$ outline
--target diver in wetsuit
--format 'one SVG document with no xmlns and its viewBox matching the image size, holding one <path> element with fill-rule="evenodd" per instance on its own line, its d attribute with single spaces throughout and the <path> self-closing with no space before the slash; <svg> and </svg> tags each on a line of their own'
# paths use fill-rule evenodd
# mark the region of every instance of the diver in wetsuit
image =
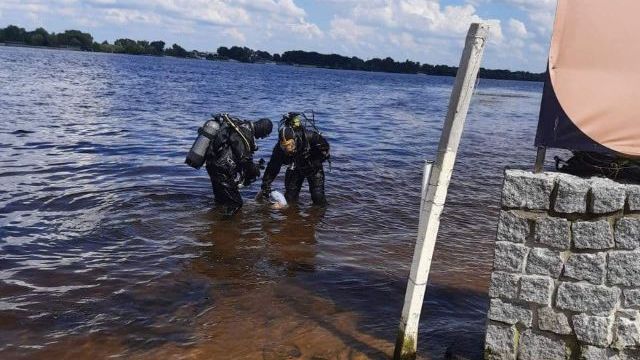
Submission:
<svg viewBox="0 0 640 360">
<path fill-rule="evenodd" d="M 326 205 L 324 186 L 325 177 L 322 163 L 330 158 L 328 142 L 316 131 L 307 129 L 301 125 L 300 113 L 288 113 L 283 118 L 283 125 L 279 131 L 279 141 L 274 148 L 269 162 L 262 178 L 262 196 L 268 198 L 271 191 L 271 185 L 278 174 L 282 165 L 288 165 L 285 175 L 285 197 L 288 202 L 297 202 L 304 179 L 307 180 L 313 203 L 317 205 Z"/>
<path fill-rule="evenodd" d="M 239 190 L 239 185 L 248 186 L 260 176 L 259 165 L 253 162 L 253 154 L 257 148 L 255 142 L 256 138 L 264 138 L 270 134 L 273 126 L 271 121 L 265 118 L 254 122 L 244 121 L 226 114 L 220 114 L 213 117 L 219 124 L 219 129 L 211 139 L 205 156 L 206 168 L 210 178 L 216 203 L 223 206 L 224 216 L 231 216 L 242 206 L 243 202 Z"/>
</svg>

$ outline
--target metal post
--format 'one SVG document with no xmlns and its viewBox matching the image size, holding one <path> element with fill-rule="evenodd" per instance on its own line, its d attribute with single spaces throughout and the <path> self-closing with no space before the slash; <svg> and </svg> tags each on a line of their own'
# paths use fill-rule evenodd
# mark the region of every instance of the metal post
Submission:
<svg viewBox="0 0 640 360">
<path fill-rule="evenodd" d="M 543 171 L 544 167 L 544 163 L 546 154 L 546 147 L 540 145 L 537 149 L 536 162 L 535 160 L 534 171 L 535 173 L 539 173 Z"/>
<path fill-rule="evenodd" d="M 419 223 L 419 229 L 400 323 L 394 353 L 394 360 L 409 359 L 416 359 L 418 326 L 433 252 L 435 246 L 440 220 L 457 152 L 472 94 L 474 89 L 486 40 L 489 32 L 489 25 L 475 23 L 470 26 L 460 64 L 452 92 L 435 163 L 433 167 L 425 165 L 425 175 L 429 180 L 423 188 L 423 197 L 421 201 L 421 211 Z"/>
</svg>

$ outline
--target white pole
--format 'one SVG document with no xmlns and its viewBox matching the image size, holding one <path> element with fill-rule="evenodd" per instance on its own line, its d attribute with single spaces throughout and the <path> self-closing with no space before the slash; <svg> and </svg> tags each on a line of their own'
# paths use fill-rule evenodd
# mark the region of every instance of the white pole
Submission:
<svg viewBox="0 0 640 360">
<path fill-rule="evenodd" d="M 435 163 L 432 168 L 430 165 L 425 166 L 425 176 L 429 179 L 421 201 L 419 227 L 405 298 L 394 354 L 395 360 L 416 358 L 418 326 L 432 258 L 437 236 L 441 214 L 443 209 L 455 160 L 471 98 L 475 85 L 485 44 L 489 31 L 489 25 L 475 23 L 470 26 L 452 92 Z"/>
</svg>

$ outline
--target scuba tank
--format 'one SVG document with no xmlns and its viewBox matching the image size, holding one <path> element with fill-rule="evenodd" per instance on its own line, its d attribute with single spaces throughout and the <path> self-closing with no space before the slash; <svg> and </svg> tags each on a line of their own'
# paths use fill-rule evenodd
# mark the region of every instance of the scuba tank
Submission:
<svg viewBox="0 0 640 360">
<path fill-rule="evenodd" d="M 207 150 L 210 144 L 220 129 L 220 124 L 217 119 L 207 120 L 203 126 L 198 129 L 198 136 L 192 146 L 186 158 L 185 163 L 194 168 L 199 169 L 204 163 Z"/>
</svg>

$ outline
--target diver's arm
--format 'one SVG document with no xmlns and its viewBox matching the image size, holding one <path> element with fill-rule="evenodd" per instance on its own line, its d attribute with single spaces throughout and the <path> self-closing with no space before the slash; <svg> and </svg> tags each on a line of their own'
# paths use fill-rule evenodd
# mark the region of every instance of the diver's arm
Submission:
<svg viewBox="0 0 640 360">
<path fill-rule="evenodd" d="M 262 186 L 261 186 L 263 193 L 269 194 L 271 188 L 271 184 L 274 180 L 278 174 L 280 170 L 284 160 L 284 153 L 277 142 L 274 148 L 270 159 L 263 176 L 262 181 Z"/>
<path fill-rule="evenodd" d="M 254 163 L 252 153 L 241 158 L 240 164 L 239 164 L 241 175 L 244 180 L 243 183 L 245 187 L 249 185 L 258 179 L 260 175 L 260 171 L 258 165 Z"/>
<path fill-rule="evenodd" d="M 309 139 L 309 143 L 311 148 L 311 152 L 315 160 L 322 162 L 330 158 L 330 148 L 329 144 L 323 136 L 316 132 L 312 132 L 307 135 Z"/>
<path fill-rule="evenodd" d="M 253 161 L 253 152 L 248 148 L 243 140 L 237 132 L 234 132 L 230 137 L 230 144 L 234 157 L 238 162 L 238 170 L 240 173 L 243 180 L 243 185 L 248 186 L 260 176 L 260 172 L 257 165 Z"/>
</svg>

